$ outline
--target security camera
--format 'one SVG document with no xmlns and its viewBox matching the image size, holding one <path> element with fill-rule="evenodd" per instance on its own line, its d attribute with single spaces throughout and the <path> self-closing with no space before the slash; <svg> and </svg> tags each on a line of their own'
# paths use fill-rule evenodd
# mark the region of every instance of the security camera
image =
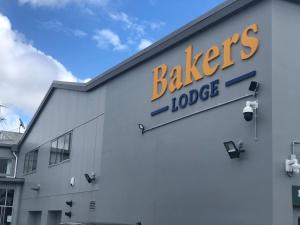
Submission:
<svg viewBox="0 0 300 225">
<path fill-rule="evenodd" d="M 75 178 L 73 177 L 71 177 L 70 182 L 70 186 L 73 187 L 75 186 Z"/>
<path fill-rule="evenodd" d="M 253 119 L 254 109 L 255 111 L 258 107 L 258 102 L 256 101 L 248 101 L 247 100 L 246 105 L 243 109 L 244 120 L 245 119 L 247 121 L 251 121 Z"/>
<path fill-rule="evenodd" d="M 251 121 L 253 118 L 253 112 L 254 112 L 253 108 L 248 105 L 247 104 L 245 108 L 244 106 L 243 112 L 244 118 L 246 121 Z"/>
</svg>

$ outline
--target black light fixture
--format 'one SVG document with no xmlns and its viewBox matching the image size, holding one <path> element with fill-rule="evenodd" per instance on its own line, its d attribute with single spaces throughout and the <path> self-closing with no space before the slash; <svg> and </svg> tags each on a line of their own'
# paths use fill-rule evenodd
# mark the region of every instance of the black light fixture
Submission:
<svg viewBox="0 0 300 225">
<path fill-rule="evenodd" d="M 90 175 L 86 173 L 84 175 L 88 183 L 90 183 L 95 182 L 96 178 L 95 173 L 93 173 Z"/>
<path fill-rule="evenodd" d="M 238 158 L 240 157 L 240 153 L 246 152 L 244 151 L 246 150 L 242 149 L 243 147 L 243 143 L 241 141 L 237 144 L 239 145 L 237 147 L 233 141 L 226 141 L 228 142 L 224 142 L 224 145 L 226 150 L 228 154 L 231 159 Z"/>
<path fill-rule="evenodd" d="M 70 219 L 72 216 L 72 212 L 70 210 L 69 212 L 65 212 L 65 216 L 69 217 Z"/>
<path fill-rule="evenodd" d="M 40 187 L 41 187 L 39 183 L 37 186 L 31 188 L 31 190 L 36 191 L 40 191 Z"/>
<path fill-rule="evenodd" d="M 70 207 L 74 206 L 73 205 L 73 201 L 71 200 L 69 201 L 64 202 L 67 204 L 65 205 L 68 205 Z"/>
<path fill-rule="evenodd" d="M 143 124 L 138 124 L 138 127 L 141 131 L 143 135 L 145 131 L 145 128 Z"/>
<path fill-rule="evenodd" d="M 248 90 L 254 92 L 256 93 L 254 94 L 256 94 L 259 88 L 260 83 L 259 85 L 259 83 L 255 81 L 251 81 L 250 85 Z"/>
</svg>

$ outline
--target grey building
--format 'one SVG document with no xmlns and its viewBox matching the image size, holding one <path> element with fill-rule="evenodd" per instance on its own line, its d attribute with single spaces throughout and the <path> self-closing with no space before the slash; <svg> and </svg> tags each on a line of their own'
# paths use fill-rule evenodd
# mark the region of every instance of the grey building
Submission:
<svg viewBox="0 0 300 225">
<path fill-rule="evenodd" d="M 17 178 L 16 173 L 16 165 L 18 157 L 17 154 L 17 144 L 23 134 L 19 133 L 6 131 L 0 131 L 0 224 L 2 225 L 15 224 L 13 220 L 17 218 L 19 202 L 21 189 L 24 182 L 24 178 Z"/>
<path fill-rule="evenodd" d="M 17 178 L 25 180 L 17 210 L 18 217 L 14 218 L 14 224 L 29 225 L 83 224 L 89 222 L 97 222 L 103 224 L 182 225 L 299 225 L 299 189 L 300 183 L 298 158 L 300 157 L 299 134 L 299 74 L 300 68 L 299 57 L 300 47 L 299 40 L 300 2 L 295 0 L 229 0 L 144 50 L 85 84 L 58 82 L 53 83 L 18 145 L 18 157 Z"/>
</svg>

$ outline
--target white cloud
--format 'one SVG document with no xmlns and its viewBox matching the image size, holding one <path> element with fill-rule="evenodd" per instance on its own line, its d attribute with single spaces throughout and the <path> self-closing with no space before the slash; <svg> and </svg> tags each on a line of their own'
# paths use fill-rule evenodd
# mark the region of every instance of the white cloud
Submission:
<svg viewBox="0 0 300 225">
<path fill-rule="evenodd" d="M 84 37 L 88 34 L 87 33 L 79 29 L 74 29 L 76 30 L 72 30 L 72 33 L 75 35 L 73 36 L 80 37 Z"/>
<path fill-rule="evenodd" d="M 87 7 L 86 7 L 82 9 L 82 13 L 83 13 L 90 16 L 95 16 L 96 15 L 94 11 L 91 9 Z"/>
<path fill-rule="evenodd" d="M 138 50 L 141 50 L 151 45 L 153 43 L 149 40 L 145 39 L 141 39 L 139 45 L 138 46 Z"/>
<path fill-rule="evenodd" d="M 105 6 L 108 2 L 110 0 L 18 0 L 20 4 L 27 4 L 33 7 L 53 7 L 60 8 L 65 6 L 69 4 L 74 4 L 84 6 L 88 5 L 97 6 Z"/>
<path fill-rule="evenodd" d="M 136 34 L 141 36 L 142 35 L 145 33 L 145 29 L 144 25 L 138 23 L 136 18 L 130 18 L 127 14 L 123 12 L 118 12 L 120 13 L 109 13 L 109 17 L 113 20 L 116 21 L 121 22 L 125 25 L 125 29 L 131 30 L 132 31 L 136 33 Z"/>
<path fill-rule="evenodd" d="M 129 32 L 125 33 L 127 34 L 127 45 L 131 47 L 131 46 L 135 46 L 136 49 L 141 50 L 147 47 L 153 43 L 145 38 L 146 37 L 150 30 L 155 31 L 161 29 L 165 24 L 166 23 L 160 21 L 156 22 L 153 22 L 142 20 L 138 18 L 132 17 L 127 14 L 124 12 L 108 12 L 109 17 L 112 21 L 119 22 L 124 26 L 121 27 Z"/>
<path fill-rule="evenodd" d="M 12 29 L 11 24 L 8 18 L 0 14 L 0 76 L 1 80 L 0 85 L 0 102 L 9 107 L 11 111 L 12 118 L 15 118 L 13 111 L 20 111 L 31 115 L 37 108 L 53 80 L 73 81 L 74 82 L 79 81 L 76 77 L 61 64 L 57 60 L 37 49 L 25 40 L 24 36 Z"/>
<path fill-rule="evenodd" d="M 57 20 L 48 20 L 50 21 L 46 21 L 40 22 L 40 25 L 43 29 L 52 30 L 52 31 L 64 33 L 69 35 L 73 35 L 80 38 L 84 37 L 88 34 L 87 33 L 79 29 L 73 29 L 66 26 L 61 22 Z"/>
<path fill-rule="evenodd" d="M 149 22 L 149 25 L 152 30 L 157 30 L 163 27 L 164 25 L 165 27 L 165 22 L 164 22 L 158 21 L 160 22 Z"/>
<path fill-rule="evenodd" d="M 122 43 L 118 35 L 112 31 L 108 29 L 103 29 L 101 30 L 96 30 L 95 34 L 93 37 L 93 39 L 97 42 L 97 46 L 100 48 L 107 48 L 111 46 L 113 47 L 113 50 L 118 51 L 129 49 L 127 45 Z"/>
</svg>

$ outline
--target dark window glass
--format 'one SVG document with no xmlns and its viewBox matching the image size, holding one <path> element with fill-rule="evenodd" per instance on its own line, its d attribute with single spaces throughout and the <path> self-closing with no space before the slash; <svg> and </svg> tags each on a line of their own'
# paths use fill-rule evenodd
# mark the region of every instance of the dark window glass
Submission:
<svg viewBox="0 0 300 225">
<path fill-rule="evenodd" d="M 65 136 L 62 136 L 58 138 L 57 153 L 58 153 L 57 158 L 58 156 L 58 162 L 59 162 L 63 161 L 62 157 L 63 159 L 62 155 L 64 148 L 64 144 Z"/>
<path fill-rule="evenodd" d="M 28 160 L 28 156 L 29 155 L 25 154 L 24 161 L 23 173 L 27 173 L 27 166 Z"/>
<path fill-rule="evenodd" d="M 31 151 L 29 154 L 29 155 L 28 159 L 29 157 L 28 161 L 29 159 L 28 166 L 28 172 L 30 172 L 32 167 L 33 167 L 33 155 Z"/>
<path fill-rule="evenodd" d="M 0 173 L 5 174 L 6 174 L 7 166 L 7 159 L 0 159 Z"/>
<path fill-rule="evenodd" d="M 12 159 L 0 159 L 0 174 L 2 174 L 11 175 L 12 173 L 12 163 L 13 163 Z"/>
<path fill-rule="evenodd" d="M 12 188 L 11 190 L 7 190 L 7 195 L 6 206 L 13 206 L 14 191 Z"/>
<path fill-rule="evenodd" d="M 34 151 L 33 154 L 33 159 L 32 170 L 35 171 L 36 169 L 37 163 L 38 151 Z"/>
<path fill-rule="evenodd" d="M 6 189 L 0 189 L 0 205 L 4 206 L 5 205 L 6 193 Z"/>
<path fill-rule="evenodd" d="M 36 170 L 37 166 L 38 154 L 38 150 L 32 150 L 34 151 L 29 151 L 31 152 L 26 153 L 24 161 L 24 166 L 23 173 L 28 173 Z"/>
<path fill-rule="evenodd" d="M 70 154 L 71 138 L 71 133 L 67 133 L 59 137 L 51 142 L 50 157 L 49 161 L 49 165 L 51 165 L 59 163 L 70 158 Z"/>
<path fill-rule="evenodd" d="M 50 158 L 49 165 L 56 164 L 56 157 L 57 153 L 56 155 L 57 149 L 57 140 L 54 140 L 53 142 L 52 140 L 50 154 Z"/>
<path fill-rule="evenodd" d="M 65 138 L 63 153 L 63 157 L 62 155 L 63 160 L 69 159 L 70 157 L 70 145 L 71 137 L 71 133 L 70 133 L 66 135 Z"/>
<path fill-rule="evenodd" d="M 9 225 L 12 223 L 8 222 L 8 216 L 10 216 L 11 218 L 12 214 L 12 207 L 6 207 L 5 209 L 4 222 L 5 220 L 4 225 Z"/>
</svg>

